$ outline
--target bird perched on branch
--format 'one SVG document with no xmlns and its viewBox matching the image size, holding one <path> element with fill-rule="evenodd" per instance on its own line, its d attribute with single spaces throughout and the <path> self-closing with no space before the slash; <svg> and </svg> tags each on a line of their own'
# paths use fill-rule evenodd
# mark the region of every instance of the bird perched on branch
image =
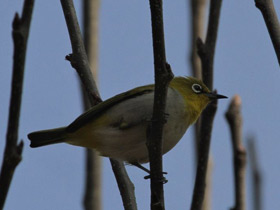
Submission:
<svg viewBox="0 0 280 210">
<path fill-rule="evenodd" d="M 65 143 L 94 149 L 102 156 L 118 159 L 134 164 L 144 163 L 149 161 L 148 151 L 146 145 L 146 132 L 149 121 L 152 118 L 154 94 L 154 85 L 148 85 L 133 89 L 113 97 L 93 107 L 73 121 L 69 126 L 52 129 L 33 132 L 27 135 L 31 142 L 30 146 L 34 148 L 57 143 Z M 175 77 L 170 83 L 168 89 L 165 114 L 166 112 L 167 120 L 164 126 L 163 131 L 163 155 L 171 150 L 180 140 L 190 125 L 196 121 L 207 104 L 213 100 L 228 97 L 211 92 L 202 81 L 191 77 Z"/>
</svg>

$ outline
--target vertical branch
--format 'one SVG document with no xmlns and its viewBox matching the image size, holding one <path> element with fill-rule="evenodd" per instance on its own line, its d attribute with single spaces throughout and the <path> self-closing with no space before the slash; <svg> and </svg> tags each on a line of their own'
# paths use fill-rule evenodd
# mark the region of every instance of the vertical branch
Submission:
<svg viewBox="0 0 280 210">
<path fill-rule="evenodd" d="M 98 24 L 99 10 L 100 0 L 83 0 L 83 17 L 84 39 L 85 47 L 89 61 L 90 68 L 95 79 L 97 79 L 98 67 Z M 102 186 L 101 177 L 101 157 L 98 156 L 94 150 L 90 149 L 85 149 L 85 175 L 86 173 L 85 182 L 85 187 L 84 198 L 83 202 L 85 210 L 101 210 L 102 205 L 101 200 L 101 190 Z M 91 107 L 90 103 L 84 88 L 82 88 L 83 93 L 84 109 L 87 110 Z"/>
<path fill-rule="evenodd" d="M 262 198 L 263 200 L 262 191 L 262 174 L 257 156 L 257 152 L 255 146 L 255 141 L 254 137 L 250 137 L 248 140 L 248 153 L 251 167 L 252 175 L 252 181 L 253 207 L 254 210 L 262 210 Z"/>
<path fill-rule="evenodd" d="M 206 185 L 206 178 L 208 162 L 208 158 L 210 145 L 211 135 L 213 124 L 214 116 L 216 112 L 217 106 L 217 101 L 215 101 L 211 103 L 211 104 L 207 106 L 202 115 L 201 120 L 201 130 L 200 137 L 199 158 L 197 168 L 195 183 L 192 200 L 191 209 L 192 210 L 201 210 L 202 208 L 202 204 L 204 200 L 205 189 Z"/>
<path fill-rule="evenodd" d="M 189 55 L 189 59 L 191 64 L 192 70 L 192 75 L 197 78 L 201 79 L 202 78 L 201 67 L 201 63 L 197 53 L 197 41 L 198 37 L 203 37 L 204 31 L 205 10 L 206 4 L 206 0 L 190 0 L 191 10 L 191 38 L 191 46 Z"/>
<path fill-rule="evenodd" d="M 93 76 L 93 78 L 97 78 L 98 74 L 98 42 L 99 20 L 99 16 L 100 0 L 83 0 L 83 24 L 84 28 L 83 32 L 84 36 L 85 49 L 88 57 L 90 69 L 91 69 Z"/>
<path fill-rule="evenodd" d="M 189 56 L 190 64 L 191 62 L 192 75 L 197 78 L 202 79 L 202 77 L 201 62 L 197 52 L 197 40 L 199 37 L 203 37 L 204 21 L 204 19 L 206 0 L 190 0 L 191 7 L 191 27 L 190 31 L 192 32 L 191 37 L 191 46 Z M 200 119 L 195 123 L 194 135 L 195 157 L 196 160 L 198 156 L 199 135 L 200 127 Z"/>
<path fill-rule="evenodd" d="M 233 153 L 234 171 L 235 193 L 235 204 L 232 210 L 246 210 L 246 192 L 245 188 L 246 162 L 246 151 L 242 143 L 242 127 L 241 104 L 241 100 L 239 96 L 235 95 L 232 100 L 226 113 L 225 114 L 227 120 L 230 128 L 231 134 Z"/>
<path fill-rule="evenodd" d="M 2 166 L 0 176 L 0 209 L 3 209 L 6 199 L 7 195 L 13 176 L 15 170 L 22 158 L 23 142 L 22 140 L 18 145 L 18 133 L 20 113 L 21 102 L 23 85 L 24 73 L 25 62 L 29 33 L 33 10 L 34 0 L 25 0 L 21 18 L 16 12 L 13 22 L 13 29 L 12 34 L 14 45 L 13 69 L 12 82 L 10 103 L 8 125 L 6 137 L 6 142 Z"/>
<path fill-rule="evenodd" d="M 261 12 L 265 21 L 269 34 L 273 44 L 276 55 L 277 56 L 279 65 L 280 65 L 280 26 L 274 6 L 273 1 L 274 0 L 255 0 L 255 4 L 256 6 Z"/>
<path fill-rule="evenodd" d="M 101 210 L 102 208 L 102 204 L 101 199 L 102 193 L 101 188 L 102 190 L 101 183 L 102 185 L 101 178 L 101 157 L 98 156 L 95 151 L 94 151 L 90 149 L 85 149 L 85 170 L 86 174 L 85 181 L 85 188 L 83 204 L 85 210 Z"/>
<path fill-rule="evenodd" d="M 190 31 L 192 32 L 191 37 L 191 46 L 189 56 L 190 64 L 191 62 L 192 75 L 197 78 L 202 79 L 201 62 L 197 52 L 197 40 L 199 37 L 203 37 L 204 21 L 205 8 L 206 4 L 206 0 L 190 0 L 191 7 L 191 27 Z M 198 153 L 199 138 L 200 124 L 200 119 L 196 122 L 194 130 L 194 136 L 195 143 L 194 141 L 195 151 L 195 159 L 197 159 Z"/>
<path fill-rule="evenodd" d="M 211 200 L 212 190 L 212 178 L 214 163 L 213 158 L 210 153 L 207 165 L 206 180 L 205 192 L 204 199 L 202 205 L 202 210 L 211 210 L 212 204 Z"/>
<path fill-rule="evenodd" d="M 215 50 L 218 31 L 220 12 L 221 8 L 222 0 L 211 0 L 210 5 L 210 9 L 208 25 L 207 33 L 205 43 L 203 43 L 202 39 L 199 38 L 197 41 L 198 47 L 198 53 L 200 57 L 202 64 L 202 72 L 203 80 L 207 87 L 212 90 L 213 88 L 213 76 L 214 70 L 213 72 L 214 60 Z"/>
<path fill-rule="evenodd" d="M 151 176 L 151 209 L 155 210 L 158 209 L 164 209 L 164 198 L 163 185 L 162 162 L 162 137 L 163 127 L 166 121 L 165 116 L 165 111 L 167 91 L 168 85 L 173 77 L 170 66 L 166 62 L 163 21 L 162 0 L 150 0 L 151 19 L 152 25 L 153 48 L 154 60 L 155 82 L 155 89 L 153 111 L 152 119 L 150 124 L 147 130 L 147 145 L 149 153 L 150 166 Z"/>
<path fill-rule="evenodd" d="M 206 8 L 206 0 L 189 0 L 190 4 L 191 11 L 191 30 L 190 28 L 191 34 L 191 44 L 189 56 L 190 64 L 191 62 L 192 75 L 197 78 L 202 79 L 201 62 L 197 52 L 197 41 L 198 37 L 204 37 L 204 27 Z M 206 178 L 206 184 L 207 182 L 206 188 L 205 197 L 202 208 L 203 210 L 207 210 L 211 209 L 211 185 L 212 179 L 211 175 L 212 175 L 213 160 L 210 155 L 208 163 L 208 168 Z M 200 121 L 200 117 L 194 125 L 194 154 L 195 164 L 194 163 L 195 169 L 198 161 L 199 145 L 199 141 L 200 137 L 199 136 L 201 120 Z"/>
<path fill-rule="evenodd" d="M 76 15 L 75 9 L 72 0 L 61 0 L 61 3 L 65 18 L 70 38 L 73 53 L 65 58 L 70 61 L 72 66 L 76 69 L 85 88 L 87 93 L 89 96 L 90 102 L 92 106 L 102 101 L 100 97 L 94 80 L 91 73 L 88 61 L 81 34 Z M 132 183 L 126 173 L 118 172 L 120 173 L 114 173 L 117 180 L 123 180 L 124 186 L 127 190 L 134 188 L 128 185 Z M 122 168 L 122 171 L 126 171 L 121 161 L 112 160 L 116 163 L 111 167 L 117 167 Z M 121 194 L 122 198 L 127 195 Z M 134 209 L 137 209 L 135 202 Z"/>
<path fill-rule="evenodd" d="M 217 101 L 212 101 L 204 111 L 201 117 L 200 140 L 198 164 L 197 168 L 196 177 L 191 207 L 191 210 L 201 210 L 203 201 L 204 200 L 206 181 L 207 168 L 209 153 L 210 144 L 213 122 L 217 107 Z M 204 83 L 212 90 L 213 88 L 213 67 L 215 51 L 218 29 L 220 13 L 221 5 L 223 0 L 211 0 L 207 33 L 205 43 L 200 39 L 198 39 L 198 53 L 202 63 L 202 74 Z"/>
</svg>

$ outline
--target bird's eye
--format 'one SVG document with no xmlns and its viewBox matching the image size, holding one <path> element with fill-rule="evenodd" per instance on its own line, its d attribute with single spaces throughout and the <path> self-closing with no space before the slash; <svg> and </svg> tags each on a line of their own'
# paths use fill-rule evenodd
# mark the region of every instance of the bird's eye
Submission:
<svg viewBox="0 0 280 210">
<path fill-rule="evenodd" d="M 196 93 L 201 93 L 202 92 L 202 88 L 201 85 L 197 84 L 193 84 L 192 86 L 192 90 Z"/>
</svg>

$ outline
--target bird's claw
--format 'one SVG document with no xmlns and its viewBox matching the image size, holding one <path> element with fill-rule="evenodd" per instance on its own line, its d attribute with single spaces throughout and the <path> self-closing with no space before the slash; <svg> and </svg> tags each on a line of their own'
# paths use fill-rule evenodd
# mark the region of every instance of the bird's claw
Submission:
<svg viewBox="0 0 280 210">
<path fill-rule="evenodd" d="M 160 183 L 165 184 L 169 181 L 163 176 L 162 178 L 156 179 L 156 181 Z M 148 175 L 143 178 L 145 179 L 150 179 L 151 177 L 151 175 Z M 162 173 L 166 174 L 168 173 L 164 172 Z"/>
</svg>

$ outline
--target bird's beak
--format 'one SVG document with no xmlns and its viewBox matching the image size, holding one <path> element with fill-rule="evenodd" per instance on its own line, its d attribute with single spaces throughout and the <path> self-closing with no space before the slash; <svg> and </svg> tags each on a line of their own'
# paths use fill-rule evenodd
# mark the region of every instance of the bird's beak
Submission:
<svg viewBox="0 0 280 210">
<path fill-rule="evenodd" d="M 218 99 L 229 98 L 227 96 L 221 95 L 214 92 L 209 92 L 211 93 L 205 93 L 205 94 L 208 98 L 212 100 Z"/>
</svg>

